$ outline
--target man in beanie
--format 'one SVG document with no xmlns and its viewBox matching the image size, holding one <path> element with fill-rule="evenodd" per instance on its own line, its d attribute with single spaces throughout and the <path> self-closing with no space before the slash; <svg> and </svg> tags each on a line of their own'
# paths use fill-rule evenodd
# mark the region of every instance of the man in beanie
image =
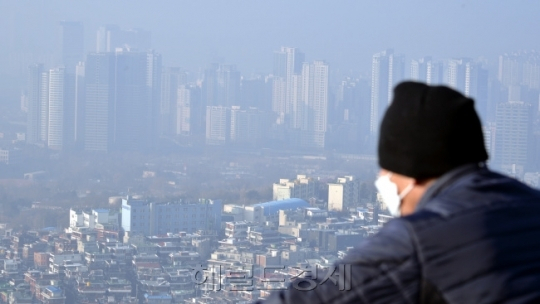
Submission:
<svg viewBox="0 0 540 304">
<path fill-rule="evenodd" d="M 317 274 L 317 286 L 293 284 L 286 290 L 274 293 L 264 303 L 507 303 L 540 303 L 540 192 L 532 189 L 516 180 L 491 171 L 484 165 L 488 157 L 485 149 L 480 121 L 474 107 L 474 101 L 447 87 L 426 85 L 414 82 L 403 82 L 395 88 L 393 101 L 387 110 L 381 124 L 378 151 L 381 172 L 375 184 L 389 211 L 397 217 L 390 221 L 374 236 L 368 238 L 334 266 L 343 270 L 340 277 L 324 281 L 323 274 Z"/>
</svg>

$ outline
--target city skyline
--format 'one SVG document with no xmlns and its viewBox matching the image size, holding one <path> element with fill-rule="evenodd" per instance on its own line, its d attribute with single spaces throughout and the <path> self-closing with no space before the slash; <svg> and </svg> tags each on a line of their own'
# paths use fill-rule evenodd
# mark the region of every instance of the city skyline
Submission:
<svg viewBox="0 0 540 304">
<path fill-rule="evenodd" d="M 189 64 L 171 64 L 179 54 L 172 54 L 163 39 L 164 33 L 175 33 L 176 27 L 158 27 L 151 15 L 135 22 L 121 13 L 114 21 L 107 15 L 120 7 L 97 2 L 87 9 L 104 8 L 103 16 L 90 18 L 77 12 L 75 7 L 60 7 L 54 21 L 48 14 L 40 15 L 36 22 L 46 24 L 43 30 L 55 28 L 59 35 L 49 36 L 39 55 L 30 47 L 6 66 L 5 72 L 16 64 L 25 74 L 22 80 L 14 72 L 12 80 L 21 94 L 20 110 L 27 113 L 26 142 L 59 151 L 159 151 L 164 139 L 175 142 L 194 137 L 198 143 L 285 149 L 310 149 L 374 155 L 380 121 L 385 109 L 391 103 L 394 85 L 406 79 L 449 86 L 474 99 L 492 156 L 503 155 L 498 138 L 502 140 L 505 126 L 497 113 L 506 103 L 519 101 L 529 105 L 533 115 L 527 123 L 527 164 L 536 164 L 534 143 L 537 139 L 540 79 L 540 53 L 534 50 L 520 51 L 525 44 L 511 44 L 499 49 L 481 48 L 466 52 L 457 48 L 435 49 L 435 41 L 426 38 L 448 21 L 448 16 L 441 16 L 440 23 L 425 31 L 426 36 L 416 46 L 422 46 L 422 54 L 396 40 L 365 55 L 379 43 L 374 39 L 345 64 L 350 70 L 343 69 L 343 58 L 328 60 L 323 54 L 337 54 L 328 50 L 328 44 L 313 45 L 301 39 L 269 46 L 264 41 L 266 60 L 256 60 L 257 65 L 268 67 L 254 74 L 253 65 L 246 67 L 259 53 L 254 52 L 240 58 L 219 51 L 202 61 L 195 55 Z M 489 6 L 463 2 L 459 5 L 443 4 L 464 19 L 449 31 L 453 34 L 471 22 L 471 9 L 489 12 L 500 3 Z M 235 5 L 224 7 L 224 11 L 237 9 L 234 22 L 228 19 L 218 32 L 228 28 L 247 16 L 254 7 L 247 5 L 241 9 Z M 6 36 L 9 51 L 21 46 L 21 41 L 13 38 L 21 33 L 30 28 L 22 26 Z M 406 13 L 396 15 L 397 4 L 388 8 L 387 26 L 397 30 L 396 24 Z M 319 28 L 321 35 L 337 25 L 331 23 L 324 29 L 308 20 L 297 31 Z M 218 42 L 209 37 L 207 42 L 220 45 L 237 46 L 240 52 L 246 51 L 232 40 Z M 193 34 L 214 29 L 218 19 L 198 28 Z M 197 11 L 199 4 L 180 2 L 176 7 Z M 508 16 L 519 13 L 528 18 L 520 7 L 513 6 L 507 12 Z M 50 5 L 34 4 L 45 11 L 58 6 L 60 2 L 51 1 Z M 353 63 L 360 59 L 372 58 L 369 68 Z M 339 3 L 334 10 L 326 12 L 329 18 L 346 7 Z M 382 22 L 371 18 L 374 33 L 387 30 L 376 26 Z M 461 33 L 464 37 L 482 29 L 470 27 Z M 358 34 L 353 31 L 329 39 L 343 39 Z M 282 34 L 283 42 L 294 32 L 294 27 Z M 411 23 L 411 29 L 434 17 L 428 15 L 421 22 Z M 326 5 L 316 1 L 308 11 Z M 478 21 L 492 19 L 494 15 L 478 16 Z M 435 9 L 432 5 L 427 5 L 416 12 Z M 378 9 L 377 5 L 364 5 L 365 10 Z M 129 9 L 135 12 L 142 6 L 134 4 Z M 12 3 L 8 8 L 15 11 L 21 9 Z M 286 14 L 299 9 L 292 4 Z M 340 53 L 339 44 L 329 46 Z M 355 40 L 351 38 L 349 50 L 354 48 Z M 197 21 L 203 20 L 214 13 L 209 12 Z M 501 40 L 505 40 L 504 31 L 499 31 Z M 185 48 L 195 46 L 185 40 Z M 411 34 L 410 38 L 418 37 L 418 31 Z M 154 8 L 159 11 L 171 4 Z M 29 10 L 20 14 L 35 14 Z M 164 20 L 171 16 L 163 13 Z M 253 27 L 264 26 L 256 22 Z"/>
<path fill-rule="evenodd" d="M 342 70 L 366 71 L 370 66 L 369 56 L 377 51 L 393 47 L 418 58 L 428 55 L 439 57 L 464 56 L 475 58 L 481 55 L 495 61 L 497 54 L 510 50 L 538 49 L 540 46 L 527 29 L 532 28 L 539 22 L 532 13 L 539 4 L 529 0 L 526 5 L 514 5 L 484 1 L 474 2 L 467 1 L 434 3 L 418 0 L 407 3 L 326 3 L 322 1 L 310 2 L 309 6 L 302 3 L 288 4 L 286 10 L 282 9 L 286 2 L 266 3 L 253 3 L 242 1 L 235 3 L 211 3 L 203 1 L 161 2 L 159 6 L 142 3 L 131 3 L 129 7 L 114 5 L 107 1 L 82 1 L 81 6 L 67 5 L 61 1 L 21 1 L 3 4 L 10 17 L 3 20 L 1 33 L 5 38 L 7 48 L 0 54 L 3 58 L 18 59 L 16 53 L 25 54 L 40 53 L 52 55 L 59 48 L 58 22 L 62 20 L 83 22 L 85 31 L 85 51 L 94 51 L 96 46 L 96 31 L 102 26 L 109 24 L 118 24 L 124 29 L 143 28 L 151 33 L 152 45 L 167 58 L 166 65 L 183 66 L 192 70 L 203 66 L 214 58 L 224 58 L 239 65 L 239 69 L 249 73 L 270 71 L 271 63 L 265 62 L 265 50 L 270 50 L 276 45 L 289 45 L 302 48 L 312 54 L 309 60 L 322 59 Z M 306 16 L 303 23 L 295 26 L 295 16 Z M 19 20 L 34 20 L 29 24 L 21 24 Z M 2 65 L 12 66 L 9 61 L 3 61 Z M 320 17 L 327 21 L 319 24 Z M 384 18 L 377 17 L 384 11 Z M 17 19 L 11 17 L 16 15 L 22 17 Z"/>
</svg>

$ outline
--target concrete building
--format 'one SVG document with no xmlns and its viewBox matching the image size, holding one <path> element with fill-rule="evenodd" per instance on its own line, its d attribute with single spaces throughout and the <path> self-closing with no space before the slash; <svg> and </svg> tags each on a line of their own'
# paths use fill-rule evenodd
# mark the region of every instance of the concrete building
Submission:
<svg viewBox="0 0 540 304">
<path fill-rule="evenodd" d="M 501 103 L 497 105 L 496 117 L 495 152 L 496 157 L 495 164 L 499 169 L 511 175 L 520 177 L 525 172 L 529 155 L 531 116 L 531 105 L 521 101 L 509 101 L 511 102 Z"/>
<path fill-rule="evenodd" d="M 119 226 L 119 213 L 115 210 L 107 209 L 103 209 L 81 210 L 70 208 L 70 228 L 82 227 L 91 228 L 91 229 L 95 228 L 97 224 Z"/>
<path fill-rule="evenodd" d="M 161 83 L 161 56 L 153 52 L 141 52 L 126 48 L 118 48 L 115 53 L 92 53 L 88 55 L 85 67 L 85 89 L 86 95 L 84 111 L 84 149 L 88 151 L 108 152 L 112 149 L 120 150 L 143 151 L 153 146 L 153 140 L 157 138 L 159 130 Z"/>
<path fill-rule="evenodd" d="M 42 80 L 43 74 L 43 64 L 34 64 L 29 66 L 28 70 L 27 99 L 28 104 L 26 134 L 26 141 L 31 144 L 37 144 L 41 142 L 41 127 L 42 91 L 43 85 L 47 86 L 49 84 L 44 84 Z"/>
<path fill-rule="evenodd" d="M 274 77 L 272 104 L 272 110 L 281 117 L 289 116 L 293 112 L 294 102 L 294 93 L 295 89 L 294 76 L 302 73 L 302 66 L 304 62 L 305 54 L 299 51 L 299 49 L 290 47 L 281 47 L 280 51 L 274 53 Z"/>
<path fill-rule="evenodd" d="M 186 98 L 180 99 L 179 92 L 180 86 L 184 85 L 184 88 L 187 89 L 187 72 L 178 67 L 167 67 L 162 70 L 160 105 L 160 135 L 169 135 L 178 134 L 177 127 L 178 123 L 177 122 L 179 118 L 177 116 L 179 103 L 186 100 Z M 187 101 L 191 102 L 191 93 Z"/>
<path fill-rule="evenodd" d="M 184 85 L 180 85 L 177 91 L 176 115 L 175 134 L 178 135 L 191 135 L 191 116 L 192 112 L 191 101 L 191 90 Z"/>
<path fill-rule="evenodd" d="M 240 222 L 227 222 L 225 228 L 225 235 L 229 238 L 238 238 L 243 237 L 243 238 L 247 237 L 248 228 L 252 226 L 247 223 L 248 222 L 242 221 L 238 221 Z"/>
<path fill-rule="evenodd" d="M 297 178 L 294 180 L 284 179 L 280 179 L 279 183 L 273 183 L 273 200 L 282 200 L 292 198 L 299 198 L 308 201 L 313 198 L 316 198 L 318 193 L 318 181 L 313 178 L 309 177 L 305 175 L 297 175 Z"/>
<path fill-rule="evenodd" d="M 264 112 L 261 111 L 255 108 L 243 109 L 237 106 L 233 106 L 231 110 L 230 141 L 239 144 L 255 144 L 263 138 L 263 131 L 265 119 Z"/>
<path fill-rule="evenodd" d="M 443 82 L 443 66 L 442 62 L 435 61 L 429 56 L 418 59 L 411 60 L 410 69 L 410 79 L 412 80 L 421 81 L 431 85 L 439 84 Z"/>
<path fill-rule="evenodd" d="M 328 210 L 333 211 L 346 211 L 348 207 L 352 207 L 360 203 L 360 181 L 352 176 L 343 176 L 345 177 L 338 178 L 336 183 L 332 183 L 328 184 L 329 189 L 328 194 Z"/>
<path fill-rule="evenodd" d="M 49 72 L 48 120 L 47 145 L 50 149 L 61 150 L 63 149 L 65 128 L 64 130 L 65 115 L 64 111 L 65 105 L 65 70 L 62 66 L 61 68 L 51 69 Z"/>
<path fill-rule="evenodd" d="M 387 49 L 389 50 L 374 54 L 372 60 L 372 74 L 371 97 L 370 135 L 377 135 L 382 117 L 392 98 L 392 91 L 395 85 L 404 78 L 404 57 L 395 55 L 393 49 Z"/>
<path fill-rule="evenodd" d="M 312 63 L 304 63 L 302 71 L 301 79 L 298 84 L 300 88 L 297 92 L 297 94 L 293 94 L 293 120 L 300 129 L 300 145 L 306 147 L 321 148 L 325 148 L 325 137 L 327 129 L 328 103 L 328 65 L 323 61 L 315 61 Z"/>
<path fill-rule="evenodd" d="M 146 235 L 164 234 L 170 232 L 194 232 L 198 230 L 215 231 L 220 228 L 222 208 L 222 202 L 218 200 L 201 199 L 198 201 L 184 201 L 161 203 L 153 202 L 149 202 L 145 200 L 136 200 L 128 197 L 122 200 L 122 226 L 123 230 L 131 235 L 139 234 Z"/>
<path fill-rule="evenodd" d="M 230 138 L 230 108 L 222 106 L 207 106 L 206 111 L 206 144 L 213 145 L 222 145 L 228 143 Z"/>
<path fill-rule="evenodd" d="M 293 209 L 309 207 L 309 204 L 304 200 L 297 198 L 290 198 L 281 200 L 262 203 L 260 203 L 245 207 L 244 220 L 247 222 L 262 223 L 268 221 L 278 221 L 279 217 L 279 210 L 291 210 Z"/>
<path fill-rule="evenodd" d="M 115 53 L 115 68 L 114 75 L 115 79 L 114 114 L 114 125 L 110 128 L 115 149 L 138 151 L 146 149 L 150 142 L 152 109 L 150 101 L 148 98 L 149 90 L 147 83 L 148 64 L 147 59 L 147 53 L 134 51 L 127 49 L 117 49 Z"/>
<path fill-rule="evenodd" d="M 109 53 L 92 53 L 87 56 L 85 67 L 85 96 L 84 115 L 83 132 L 84 142 L 83 147 L 85 151 L 103 152 L 107 152 L 111 149 L 112 135 L 112 127 L 114 119 L 113 113 L 114 103 L 114 91 L 115 87 L 114 66 L 115 62 L 113 54 Z"/>
<path fill-rule="evenodd" d="M 20 151 L 17 149 L 0 149 L 0 163 L 6 164 L 6 165 L 18 163 L 21 159 L 20 155 Z"/>
</svg>

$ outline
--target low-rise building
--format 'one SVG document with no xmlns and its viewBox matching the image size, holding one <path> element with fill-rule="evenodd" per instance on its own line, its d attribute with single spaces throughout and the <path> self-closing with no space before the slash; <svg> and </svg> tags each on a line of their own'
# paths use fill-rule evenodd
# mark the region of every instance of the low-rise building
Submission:
<svg viewBox="0 0 540 304">
<path fill-rule="evenodd" d="M 308 201 L 313 198 L 316 198 L 318 194 L 319 181 L 313 178 L 309 177 L 305 175 L 297 175 L 297 178 L 293 180 L 285 179 L 280 179 L 279 183 L 273 183 L 273 200 L 277 201 L 282 200 L 293 198 L 299 198 Z"/>
<path fill-rule="evenodd" d="M 122 200 L 122 229 L 130 235 L 140 234 L 145 235 L 150 235 L 165 234 L 169 232 L 177 233 L 181 231 L 194 232 L 198 230 L 211 231 L 216 231 L 220 228 L 222 208 L 222 204 L 220 200 L 201 199 L 197 201 L 182 201 L 162 203 L 155 202 L 151 202 L 144 200 L 136 200 L 128 197 Z"/>
<path fill-rule="evenodd" d="M 345 211 L 350 207 L 357 206 L 360 202 L 360 181 L 352 176 L 345 176 L 337 179 L 336 183 L 332 183 L 328 184 L 328 210 L 333 211 Z"/>
</svg>

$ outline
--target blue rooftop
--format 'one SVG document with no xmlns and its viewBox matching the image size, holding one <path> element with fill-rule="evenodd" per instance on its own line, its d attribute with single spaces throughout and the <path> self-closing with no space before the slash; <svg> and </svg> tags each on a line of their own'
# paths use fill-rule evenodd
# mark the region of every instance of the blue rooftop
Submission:
<svg viewBox="0 0 540 304">
<path fill-rule="evenodd" d="M 263 208 L 263 212 L 264 216 L 272 215 L 279 212 L 279 210 L 287 210 L 296 209 L 302 207 L 309 207 L 309 204 L 305 201 L 301 199 L 297 198 L 292 198 L 288 199 L 255 204 L 252 206 L 259 207 Z"/>
<path fill-rule="evenodd" d="M 55 286 L 47 286 L 46 289 L 47 289 L 54 293 L 61 293 L 62 290 L 59 288 Z"/>
<path fill-rule="evenodd" d="M 109 209 L 106 209 L 101 208 L 97 209 L 94 209 L 95 212 L 100 213 L 108 213 L 109 211 Z"/>
<path fill-rule="evenodd" d="M 144 294 L 144 297 L 148 299 L 152 299 L 157 300 L 157 299 L 166 300 L 172 299 L 172 296 L 165 294 L 149 295 L 151 294 Z"/>
</svg>

